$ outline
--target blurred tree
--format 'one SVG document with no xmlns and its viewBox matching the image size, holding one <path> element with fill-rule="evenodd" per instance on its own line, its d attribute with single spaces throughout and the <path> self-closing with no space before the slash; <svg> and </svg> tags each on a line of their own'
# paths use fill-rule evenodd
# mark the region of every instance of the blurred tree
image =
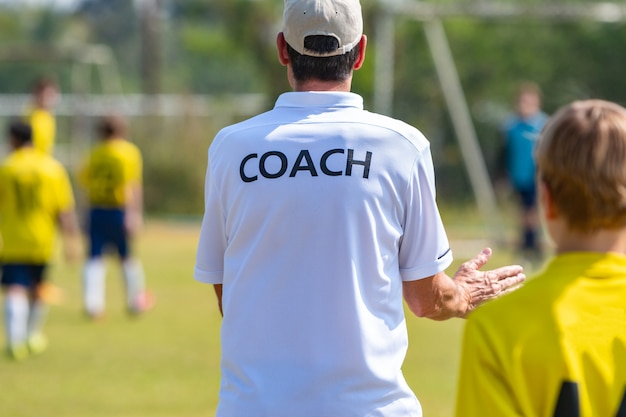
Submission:
<svg viewBox="0 0 626 417">
<path fill-rule="evenodd" d="M 142 92 L 145 94 L 157 94 L 161 92 L 162 64 L 163 40 L 161 12 L 161 6 L 159 0 L 143 0 L 138 3 L 139 7 L 139 14 L 141 38 L 141 59 L 140 63 L 142 84 Z"/>
<path fill-rule="evenodd" d="M 271 92 L 276 81 L 274 65 L 269 65 L 269 60 L 276 58 L 273 51 L 276 5 L 283 4 L 274 0 L 266 1 L 216 0 L 209 2 L 198 0 L 172 3 L 173 28 L 168 61 L 173 62 L 177 81 L 188 79 L 188 88 L 205 93 L 248 92 Z"/>
<path fill-rule="evenodd" d="M 75 13 L 75 17 L 83 21 L 88 29 L 88 34 L 84 42 L 106 45 L 112 49 L 120 65 L 120 70 L 124 75 L 125 86 L 130 90 L 136 90 L 140 82 L 140 66 L 141 62 L 140 45 L 139 17 L 133 1 L 125 0 L 82 0 Z"/>
<path fill-rule="evenodd" d="M 38 9 L 22 10 L 11 8 L 0 9 L 0 73 L 0 91 L 14 93 L 30 91 L 33 81 L 44 73 L 60 77 L 63 70 L 62 66 L 64 55 L 58 48 L 51 48 L 48 42 L 61 34 L 68 17 L 47 9 Z"/>
<path fill-rule="evenodd" d="M 122 0 L 83 0 L 80 4 L 76 12 L 80 15 L 89 23 L 92 34 L 92 40 L 96 40 L 115 48 L 125 45 L 137 34 L 137 21 L 138 17 L 134 5 L 134 1 Z"/>
</svg>

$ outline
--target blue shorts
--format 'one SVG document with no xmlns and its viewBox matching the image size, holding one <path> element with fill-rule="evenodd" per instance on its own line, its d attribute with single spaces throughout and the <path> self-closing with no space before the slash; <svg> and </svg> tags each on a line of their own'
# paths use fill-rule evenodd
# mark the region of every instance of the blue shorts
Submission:
<svg viewBox="0 0 626 417">
<path fill-rule="evenodd" d="M 1 282 L 2 286 L 6 286 L 17 285 L 32 289 L 35 289 L 44 279 L 44 272 L 47 265 L 39 264 L 4 264 L 2 267 L 2 275 Z"/>
<path fill-rule="evenodd" d="M 519 189 L 517 190 L 520 200 L 521 204 L 524 209 L 531 209 L 535 207 L 537 203 L 537 193 L 535 187 L 531 187 L 533 188 Z"/>
<path fill-rule="evenodd" d="M 126 258 L 129 253 L 128 237 L 124 222 L 125 214 L 124 210 L 120 209 L 109 209 L 95 208 L 90 210 L 88 229 L 89 233 L 90 248 L 89 253 L 90 257 L 101 257 L 105 250 L 113 249 L 118 253 L 121 258 Z"/>
</svg>

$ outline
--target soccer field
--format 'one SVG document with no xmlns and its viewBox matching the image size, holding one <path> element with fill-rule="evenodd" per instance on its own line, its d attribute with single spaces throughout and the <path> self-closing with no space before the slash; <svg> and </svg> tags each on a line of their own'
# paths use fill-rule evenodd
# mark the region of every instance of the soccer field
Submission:
<svg viewBox="0 0 626 417">
<path fill-rule="evenodd" d="M 216 305 L 212 287 L 198 283 L 192 277 L 199 223 L 149 221 L 137 243 L 137 252 L 144 263 L 149 288 L 156 294 L 157 304 L 154 310 L 139 318 L 129 318 L 124 310 L 122 281 L 118 265 L 110 259 L 107 278 L 107 316 L 103 321 L 94 323 L 87 321 L 82 314 L 80 298 L 80 264 L 67 266 L 60 262 L 51 271 L 51 280 L 64 290 L 65 302 L 51 308 L 46 328 L 51 347 L 42 355 L 17 364 L 0 356 L 0 415 L 4 417 L 209 417 L 214 415 L 219 383 L 219 334 L 220 316 Z M 410 344 L 404 368 L 406 378 L 422 403 L 425 417 L 443 417 L 452 415 L 463 320 L 439 322 L 407 317 Z M 481 249 L 481 242 L 475 242 L 471 248 L 456 248 L 459 244 L 452 242 L 458 261 L 465 260 L 473 251 Z M 491 267 L 503 265 L 499 258 L 493 260 Z"/>
</svg>

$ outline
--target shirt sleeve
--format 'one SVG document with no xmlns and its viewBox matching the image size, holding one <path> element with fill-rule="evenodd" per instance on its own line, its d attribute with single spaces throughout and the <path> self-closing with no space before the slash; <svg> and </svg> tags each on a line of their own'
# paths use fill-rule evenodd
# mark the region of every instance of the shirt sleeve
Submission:
<svg viewBox="0 0 626 417">
<path fill-rule="evenodd" d="M 441 218 L 436 201 L 436 196 L 434 170 L 430 148 L 425 148 L 417 161 L 412 172 L 406 195 L 407 206 L 404 223 L 404 231 L 399 253 L 400 270 L 403 281 L 410 281 L 425 278 L 436 274 L 446 269 L 451 263 L 453 259 L 448 239 Z"/>
<path fill-rule="evenodd" d="M 0 208 L 3 203 L 3 202 L 6 197 L 6 192 L 5 190 L 6 186 L 6 182 L 5 178 L 6 176 L 5 172 L 6 170 L 4 166 L 0 166 Z"/>
<path fill-rule="evenodd" d="M 219 190 L 213 182 L 213 176 L 211 173 L 211 164 L 209 159 L 205 183 L 205 210 L 202 223 L 196 257 L 196 263 L 194 271 L 194 278 L 199 281 L 210 284 L 221 284 L 223 281 L 224 259 L 227 239 L 225 232 L 225 218 L 219 196 Z"/>
<path fill-rule="evenodd" d="M 123 150 L 122 157 L 122 172 L 124 185 L 140 183 L 142 182 L 142 157 L 139 148 L 130 142 L 124 142 L 125 146 L 121 149 Z"/>
<path fill-rule="evenodd" d="M 494 344 L 494 339 L 498 337 L 497 334 L 489 334 L 487 329 L 471 315 L 467 320 L 463 338 L 460 371 L 457 389 L 457 395 L 455 417 L 510 417 L 523 415 L 515 407 L 515 394 L 507 381 L 503 364 L 499 363 L 499 359 Z"/>
<path fill-rule="evenodd" d="M 136 182 L 142 184 L 142 178 L 143 164 L 141 152 L 137 146 L 133 145 L 133 148 L 131 164 L 131 173 L 130 177 L 131 181 Z"/>
<path fill-rule="evenodd" d="M 56 193 L 59 212 L 65 212 L 69 211 L 74 210 L 75 206 L 75 201 L 71 184 L 67 171 L 59 164 L 57 168 L 58 170 L 58 177 L 56 189 Z"/>
</svg>

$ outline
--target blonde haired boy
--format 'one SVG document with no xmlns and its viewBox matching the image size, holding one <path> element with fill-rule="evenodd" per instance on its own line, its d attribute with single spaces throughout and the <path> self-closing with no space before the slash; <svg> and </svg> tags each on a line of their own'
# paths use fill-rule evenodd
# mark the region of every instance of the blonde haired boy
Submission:
<svg viewBox="0 0 626 417">
<path fill-rule="evenodd" d="M 574 102 L 560 109 L 545 127 L 536 150 L 537 173 L 542 218 L 555 246 L 556 254 L 543 271 L 518 291 L 487 304 L 471 314 L 466 324 L 458 389 L 456 415 L 466 417 L 544 416 L 605 417 L 626 416 L 626 108 L 600 99 Z"/>
</svg>

